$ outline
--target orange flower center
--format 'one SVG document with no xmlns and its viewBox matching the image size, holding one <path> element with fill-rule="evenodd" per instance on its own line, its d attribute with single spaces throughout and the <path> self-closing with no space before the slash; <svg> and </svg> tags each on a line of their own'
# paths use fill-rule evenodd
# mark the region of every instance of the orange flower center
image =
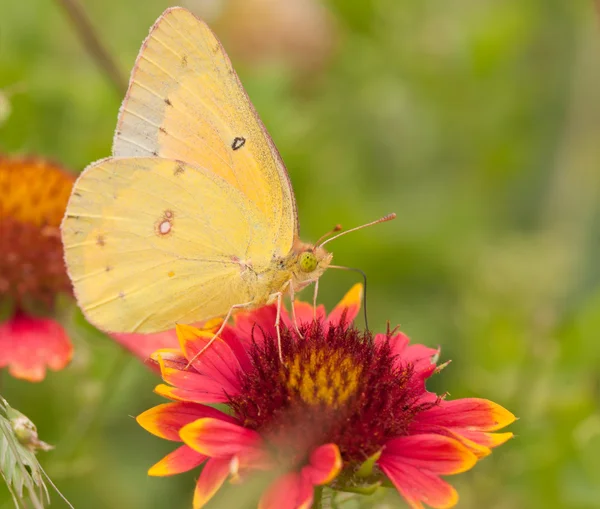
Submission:
<svg viewBox="0 0 600 509">
<path fill-rule="evenodd" d="M 40 159 L 11 159 L 0 156 L 0 261 L 0 300 L 8 298 L 14 301 L 17 307 L 42 304 L 48 308 L 52 307 L 56 294 L 60 292 L 71 293 L 71 286 L 64 267 L 63 252 L 59 228 L 75 178 L 54 165 Z"/>
</svg>

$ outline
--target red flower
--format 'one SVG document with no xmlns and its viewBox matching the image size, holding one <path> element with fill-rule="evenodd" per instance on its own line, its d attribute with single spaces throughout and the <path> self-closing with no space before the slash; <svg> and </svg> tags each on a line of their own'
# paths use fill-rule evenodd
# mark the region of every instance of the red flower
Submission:
<svg viewBox="0 0 600 509">
<path fill-rule="evenodd" d="M 65 270 L 59 228 L 73 183 L 74 177 L 55 165 L 39 159 L 16 158 L 12 159 L 0 156 L 0 307 L 3 311 L 0 315 L 0 367 L 7 367 L 11 375 L 31 381 L 41 381 L 45 376 L 46 368 L 60 370 L 68 364 L 72 355 L 72 346 L 63 327 L 53 317 L 56 296 L 60 293 L 71 294 L 71 287 Z"/>
<path fill-rule="evenodd" d="M 276 310 L 273 305 L 235 316 L 235 326 L 226 326 L 222 334 L 202 355 L 195 357 L 211 339 L 220 322 L 207 323 L 203 330 L 181 324 L 177 329 L 181 349 L 161 349 L 152 356 L 167 383 L 156 386 L 156 392 L 174 401 L 143 412 L 137 419 L 144 428 L 162 438 L 183 444 L 152 467 L 148 474 L 160 476 L 173 475 L 204 465 L 195 490 L 194 508 L 203 507 L 230 475 L 241 480 L 253 471 L 270 470 L 279 474 L 263 495 L 258 506 L 264 509 L 294 509 L 311 507 L 316 486 L 369 493 L 381 485 L 394 486 L 413 508 L 422 508 L 424 503 L 436 508 L 452 507 L 458 498 L 455 490 L 439 476 L 467 471 L 480 458 L 511 437 L 512 433 L 491 433 L 515 421 L 511 413 L 489 400 L 475 399 L 447 401 L 426 390 L 425 381 L 439 369 L 435 364 L 439 351 L 420 345 L 410 345 L 407 336 L 393 331 L 372 336 L 347 325 L 359 312 L 361 287 L 357 284 L 327 318 L 321 305 L 315 310 L 307 303 L 295 302 L 295 310 L 302 338 L 295 333 L 287 312 L 283 316 L 282 345 L 283 365 L 279 359 L 274 323 Z M 216 403 L 227 404 L 228 414 L 207 405 Z"/>
</svg>

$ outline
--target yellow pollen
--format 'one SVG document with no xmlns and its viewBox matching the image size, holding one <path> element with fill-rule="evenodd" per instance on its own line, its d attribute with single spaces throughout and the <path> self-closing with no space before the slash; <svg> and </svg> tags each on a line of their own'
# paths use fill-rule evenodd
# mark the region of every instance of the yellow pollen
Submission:
<svg viewBox="0 0 600 509">
<path fill-rule="evenodd" d="M 287 383 L 289 388 L 298 394 L 302 401 L 310 405 L 324 404 L 333 408 L 338 408 L 348 400 L 356 391 L 362 371 L 362 367 L 355 364 L 353 358 L 344 353 L 337 351 L 320 350 L 311 352 L 309 360 L 297 354 L 289 366 L 289 371 L 287 375 Z"/>
<path fill-rule="evenodd" d="M 2 198 L 2 217 L 11 217 L 17 221 L 30 223 L 39 226 L 51 226 L 58 227 L 62 219 L 74 180 L 74 177 L 57 166 L 44 160 L 33 158 L 9 158 L 0 156 L 0 194 Z"/>
</svg>

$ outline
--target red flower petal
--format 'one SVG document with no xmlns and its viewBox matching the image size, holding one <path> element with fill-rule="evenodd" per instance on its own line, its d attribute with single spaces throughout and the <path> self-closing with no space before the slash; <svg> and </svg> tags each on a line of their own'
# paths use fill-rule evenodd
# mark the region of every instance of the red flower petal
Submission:
<svg viewBox="0 0 600 509">
<path fill-rule="evenodd" d="M 324 485 L 330 482 L 338 475 L 342 468 L 343 463 L 339 449 L 336 444 L 326 444 L 315 449 L 310 456 L 310 464 L 302 468 L 301 474 L 313 485 Z"/>
<path fill-rule="evenodd" d="M 448 475 L 462 472 L 472 467 L 476 461 L 476 456 L 458 441 L 445 436 L 429 434 L 395 438 L 387 443 L 377 464 L 413 508 L 423 509 L 422 501 L 430 506 L 439 509 L 451 507 L 457 503 L 458 496 L 454 488 L 439 478 L 439 475 Z"/>
<path fill-rule="evenodd" d="M 417 415 L 420 421 L 451 428 L 463 428 L 471 430 L 486 431 L 494 431 L 502 428 L 514 422 L 516 418 L 513 414 L 501 406 L 489 400 L 477 398 L 464 398 L 450 401 L 442 400 L 438 406 L 434 407 L 429 410 Z"/>
<path fill-rule="evenodd" d="M 186 425 L 179 432 L 182 441 L 200 453 L 212 457 L 223 458 L 241 457 L 259 454 L 261 442 L 260 435 L 256 432 L 238 425 L 232 422 L 216 418 L 203 418 Z"/>
<path fill-rule="evenodd" d="M 281 476 L 269 486 L 261 498 L 258 507 L 260 509 L 309 509 L 312 503 L 314 492 L 313 485 L 303 476 L 296 472 L 292 472 Z"/>
<path fill-rule="evenodd" d="M 458 502 L 458 495 L 455 489 L 449 484 L 430 472 L 426 471 L 422 471 L 410 465 L 404 465 L 400 462 L 387 462 L 380 465 L 381 469 L 392 482 L 398 491 L 406 500 L 411 508 L 416 509 L 424 509 L 423 502 L 432 507 L 438 509 L 444 509 L 452 507 Z"/>
<path fill-rule="evenodd" d="M 512 433 L 487 433 L 504 427 L 515 421 L 516 417 L 510 412 L 499 405 L 489 400 L 474 398 L 467 398 L 456 400 L 447 401 L 443 400 L 435 406 L 418 414 L 412 424 L 411 428 L 414 432 L 425 433 L 442 433 L 458 439 L 480 457 L 490 454 L 490 448 L 498 446 L 512 437 Z"/>
<path fill-rule="evenodd" d="M 183 401 L 187 401 L 199 403 L 212 403 L 227 402 L 227 397 L 225 391 L 220 383 L 207 376 L 197 373 L 194 369 L 186 370 L 188 361 L 183 355 L 175 353 L 170 350 L 159 350 L 152 355 L 152 358 L 158 361 L 163 380 L 176 387 L 171 387 L 164 385 L 160 385 L 155 388 L 155 392 L 171 399 Z"/>
<path fill-rule="evenodd" d="M 177 348 L 179 345 L 175 329 L 153 334 L 123 333 L 115 333 L 109 334 L 112 338 L 141 360 L 146 361 L 156 350 L 168 348 Z"/>
<path fill-rule="evenodd" d="M 219 338 L 215 339 L 207 349 L 203 350 L 213 338 L 214 334 L 212 330 L 203 330 L 187 325 L 177 325 L 177 334 L 184 354 L 193 367 L 197 372 L 210 378 L 221 385 L 223 390 L 230 395 L 240 393 L 238 372 L 242 368 L 236 356 L 226 342 Z"/>
<path fill-rule="evenodd" d="M 59 323 L 51 319 L 32 317 L 19 313 L 0 326 L 0 367 L 8 366 L 9 372 L 12 376 L 34 382 L 44 380 L 47 368 L 57 371 L 62 369 L 70 362 L 73 352 L 73 348 L 65 331 Z"/>
<path fill-rule="evenodd" d="M 351 323 L 356 317 L 360 309 L 362 299 L 363 289 L 362 284 L 358 283 L 353 286 L 328 316 L 327 323 L 333 325 L 338 325 L 345 311 L 346 312 L 345 319 L 346 323 Z"/>
<path fill-rule="evenodd" d="M 259 344 L 264 341 L 265 335 L 270 336 L 276 334 L 275 324 L 277 309 L 275 304 L 263 306 L 251 311 L 240 311 L 234 315 L 235 328 L 239 338 L 245 346 L 250 345 L 253 338 Z"/>
<path fill-rule="evenodd" d="M 214 408 L 199 404 L 184 402 L 173 402 L 159 405 L 148 410 L 137 416 L 136 421 L 145 429 L 156 436 L 173 441 L 181 441 L 179 434 L 181 428 L 194 421 L 208 417 L 218 420 L 223 420 L 229 422 L 237 422 L 233 418 Z"/>
<path fill-rule="evenodd" d="M 387 442 L 378 463 L 391 461 L 410 464 L 417 468 L 427 470 L 440 475 L 449 475 L 463 472 L 473 467 L 476 462 L 476 457 L 457 440 L 448 437 L 435 434 L 423 434 L 396 438 Z"/>
<path fill-rule="evenodd" d="M 196 488 L 194 493 L 193 508 L 198 509 L 204 506 L 214 495 L 219 489 L 230 474 L 230 459 L 223 459 L 211 458 L 206 463 L 197 482 Z"/>
<path fill-rule="evenodd" d="M 325 306 L 321 305 L 317 305 L 316 312 L 313 311 L 313 306 L 303 301 L 295 300 L 293 304 L 297 322 L 297 325 L 308 324 L 312 323 L 314 318 L 316 317 L 317 321 L 325 320 L 326 316 Z M 286 311 L 286 313 L 282 313 L 282 320 L 286 327 L 290 329 L 295 328 L 291 314 Z"/>
<path fill-rule="evenodd" d="M 186 472 L 200 465 L 208 458 L 198 453 L 186 445 L 182 445 L 166 456 L 149 469 L 148 475 L 155 476 L 168 476 Z"/>
</svg>

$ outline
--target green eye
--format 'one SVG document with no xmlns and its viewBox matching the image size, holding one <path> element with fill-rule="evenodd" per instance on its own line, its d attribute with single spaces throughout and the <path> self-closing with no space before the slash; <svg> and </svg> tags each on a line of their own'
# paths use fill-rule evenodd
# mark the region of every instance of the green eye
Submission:
<svg viewBox="0 0 600 509">
<path fill-rule="evenodd" d="M 301 270 L 304 272 L 311 272 L 316 269 L 318 263 L 315 254 L 308 251 L 301 254 L 298 262 Z"/>
</svg>

